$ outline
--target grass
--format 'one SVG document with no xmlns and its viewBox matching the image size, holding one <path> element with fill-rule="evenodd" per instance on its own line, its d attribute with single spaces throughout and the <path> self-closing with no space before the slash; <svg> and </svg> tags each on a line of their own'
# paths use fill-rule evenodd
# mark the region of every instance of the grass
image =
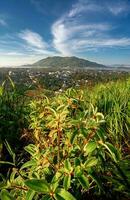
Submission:
<svg viewBox="0 0 130 200">
<path fill-rule="evenodd" d="M 124 145 L 128 145 L 130 140 L 130 91 L 130 80 L 125 80 L 127 81 L 119 81 L 115 83 L 112 82 L 105 85 L 100 85 L 95 87 L 90 98 L 93 105 L 97 106 L 100 112 L 104 113 L 106 124 L 106 130 L 109 136 L 110 140 L 116 147 L 120 149 L 124 147 Z"/>
<path fill-rule="evenodd" d="M 1 117 L 0 123 L 1 123 L 0 133 L 1 139 L 1 172 L 5 163 L 6 166 L 7 176 L 4 176 L 4 170 L 1 176 L 1 199 L 4 200 L 7 198 L 21 200 L 30 199 L 57 199 L 73 200 L 77 198 L 78 200 L 87 198 L 92 199 L 128 199 L 130 196 L 129 187 L 130 189 L 130 174 L 129 170 L 130 164 L 130 160 L 129 156 L 130 152 L 130 79 L 122 81 L 110 82 L 104 85 L 100 83 L 91 89 L 87 88 L 82 90 L 69 89 L 60 94 L 51 97 L 45 95 L 43 90 L 36 91 L 36 97 L 34 90 L 32 96 L 28 95 L 29 91 L 24 93 L 23 95 L 19 94 L 9 77 L 8 79 L 1 87 L 1 97 L 0 101 Z M 12 87 L 5 87 L 8 81 Z M 21 148 L 19 151 L 19 144 Z"/>
</svg>

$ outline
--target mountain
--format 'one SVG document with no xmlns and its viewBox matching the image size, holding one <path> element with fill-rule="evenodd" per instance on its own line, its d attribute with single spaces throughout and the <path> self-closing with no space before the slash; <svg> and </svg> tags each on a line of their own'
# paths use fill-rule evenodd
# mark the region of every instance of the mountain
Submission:
<svg viewBox="0 0 130 200">
<path fill-rule="evenodd" d="M 110 66 L 112 67 L 124 69 L 125 68 L 126 69 L 130 69 L 130 65 L 128 64 L 115 64 Z"/>
<path fill-rule="evenodd" d="M 53 57 L 48 57 L 37 62 L 31 65 L 31 67 L 35 67 L 48 68 L 68 68 L 72 69 L 77 68 L 105 68 L 105 66 L 101 64 L 95 63 L 97 62 L 92 62 L 87 60 L 76 57 L 65 57 L 55 56 Z"/>
</svg>

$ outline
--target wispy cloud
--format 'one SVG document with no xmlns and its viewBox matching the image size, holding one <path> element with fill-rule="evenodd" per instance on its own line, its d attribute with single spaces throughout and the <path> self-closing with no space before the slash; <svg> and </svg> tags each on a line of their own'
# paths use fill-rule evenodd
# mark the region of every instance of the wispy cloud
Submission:
<svg viewBox="0 0 130 200">
<path fill-rule="evenodd" d="M 81 24 L 83 25 L 77 24 L 73 24 L 73 22 L 67 22 L 65 19 L 65 21 L 62 19 L 53 24 L 52 29 L 52 33 L 54 37 L 53 42 L 53 44 L 57 51 L 64 55 L 71 55 L 77 51 L 79 50 L 76 47 L 77 42 L 79 42 L 83 40 L 88 40 L 88 38 L 98 36 L 100 32 L 104 32 L 110 29 L 110 26 L 107 24 Z"/>
<path fill-rule="evenodd" d="M 46 42 L 44 41 L 43 37 L 39 34 L 30 30 L 26 29 L 28 30 L 25 30 L 21 31 L 18 35 L 23 41 L 24 39 L 25 45 L 24 43 L 24 48 L 27 52 L 31 54 L 31 53 L 35 53 L 37 55 L 53 55 L 54 53 L 55 52 L 51 49 L 51 45 L 50 45 Z"/>
<path fill-rule="evenodd" d="M 0 14 L 0 25 L 2 26 L 6 26 L 4 27 L 8 26 L 7 20 L 7 16 L 3 14 Z"/>
<path fill-rule="evenodd" d="M 36 47 L 40 49 L 47 48 L 48 45 L 47 44 L 39 34 L 30 30 L 26 29 L 28 30 L 23 30 L 20 34 L 19 32 L 19 37 L 25 41 L 28 43 L 26 44 L 32 45 L 30 46 Z"/>
<path fill-rule="evenodd" d="M 122 14 L 123 13 L 130 12 L 130 3 L 126 0 L 118 0 L 114 1 L 114 0 L 107 1 L 107 0 L 102 1 L 92 0 L 94 1 L 86 0 L 78 0 L 78 2 L 73 5 L 71 10 L 69 11 L 68 16 L 69 17 L 73 17 L 77 15 L 78 14 L 85 12 L 93 11 L 96 12 L 111 12 L 111 14 L 116 15 Z M 97 3 L 98 1 L 98 5 Z"/>
<path fill-rule="evenodd" d="M 19 65 L 32 63 L 49 55 L 54 55 L 55 53 L 52 49 L 51 51 L 51 46 L 50 46 L 46 43 L 41 35 L 33 31 L 26 29 L 28 30 L 22 30 L 22 31 L 18 33 L 8 34 L 4 34 L 4 35 L 0 37 L 0 59 L 1 61 L 0 66 L 10 65 L 11 66 L 15 66 Z"/>
<path fill-rule="evenodd" d="M 21 56 L 26 55 L 24 53 L 16 51 L 10 51 L 3 53 L 3 55 L 12 56 Z"/>
<path fill-rule="evenodd" d="M 50 55 L 54 53 L 55 52 L 51 49 L 52 47 L 52 46 L 48 44 L 48 43 L 44 41 L 43 37 L 39 34 L 30 30 L 26 29 L 28 30 L 23 30 L 19 33 L 10 34 L 6 34 L 0 37 L 0 51 L 4 53 L 4 54 L 13 55 L 15 56 L 16 54 L 21 55 L 26 54 L 30 55 L 34 54 L 39 55 Z"/>
<path fill-rule="evenodd" d="M 102 10 L 102 6 L 99 5 L 93 1 L 88 0 L 84 1 L 86 0 L 80 0 L 75 4 L 73 5 L 71 10 L 69 11 L 68 16 L 69 17 L 75 17 L 76 15 L 81 13 L 82 11 L 82 13 L 88 11 L 86 12 L 91 11 L 95 11 L 97 12 Z"/>
<path fill-rule="evenodd" d="M 7 22 L 3 19 L 0 19 L 0 25 L 5 26 L 7 26 Z"/>
<path fill-rule="evenodd" d="M 117 0 L 119 1 L 110 2 L 107 4 L 107 8 L 113 15 L 117 16 L 121 14 L 128 14 L 126 13 L 130 12 L 130 3 L 128 3 L 128 1 L 123 0 L 125 1 Z"/>
<path fill-rule="evenodd" d="M 89 20 L 84 19 L 84 14 L 82 17 L 82 15 L 84 11 L 86 16 L 89 11 L 91 11 L 91 15 L 95 14 L 95 11 L 99 11 L 102 15 L 104 12 L 110 12 L 114 15 L 116 15 L 122 12 L 126 9 L 126 4 L 121 5 L 121 4 L 114 4 L 110 3 L 109 6 L 114 9 L 114 6 L 117 5 L 117 9 L 112 12 L 106 3 L 103 3 L 107 1 L 100 1 L 98 6 L 95 2 L 94 4 L 95 1 L 85 0 L 79 0 L 78 3 L 77 3 L 73 5 L 71 10 L 54 23 L 52 27 L 53 43 L 54 48 L 63 55 L 72 55 L 78 53 L 76 52 L 88 51 L 99 48 L 104 47 L 110 48 L 115 47 L 126 47 L 130 46 L 130 38 L 118 37 L 115 38 L 110 34 L 112 30 L 116 28 L 116 27 L 111 24 L 107 23 L 105 23 L 101 21 L 97 23 L 96 19 L 91 21 Z"/>
<path fill-rule="evenodd" d="M 121 39 L 117 38 L 119 39 L 113 38 L 108 38 L 104 39 L 91 39 L 85 40 L 75 41 L 76 43 L 75 48 L 76 46 L 79 50 L 85 48 L 92 48 L 97 47 L 95 48 L 106 47 L 122 47 L 122 48 L 130 46 L 130 38 L 119 38 Z"/>
</svg>

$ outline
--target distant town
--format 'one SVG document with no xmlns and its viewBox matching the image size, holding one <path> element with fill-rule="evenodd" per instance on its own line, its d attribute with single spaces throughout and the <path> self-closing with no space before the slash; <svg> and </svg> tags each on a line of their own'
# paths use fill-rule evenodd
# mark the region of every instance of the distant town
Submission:
<svg viewBox="0 0 130 200">
<path fill-rule="evenodd" d="M 23 88 L 33 88 L 39 85 L 44 88 L 47 89 L 56 91 L 60 91 L 64 90 L 69 87 L 80 87 L 91 86 L 96 84 L 100 82 L 107 82 L 111 80 L 113 81 L 119 79 L 123 79 L 128 77 L 130 73 L 129 71 L 115 70 L 94 70 L 86 69 L 88 70 L 80 69 L 74 69 L 70 70 L 66 69 L 57 69 L 55 70 L 51 68 L 4 68 L 0 68 L 0 82 L 4 81 L 6 78 L 6 76 L 10 76 L 10 77 L 18 87 Z"/>
</svg>

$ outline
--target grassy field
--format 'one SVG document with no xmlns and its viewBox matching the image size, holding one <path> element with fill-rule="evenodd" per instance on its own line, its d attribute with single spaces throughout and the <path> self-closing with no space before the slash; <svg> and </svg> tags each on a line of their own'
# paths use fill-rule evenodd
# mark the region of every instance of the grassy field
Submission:
<svg viewBox="0 0 130 200">
<path fill-rule="evenodd" d="M 0 87 L 0 168 L 1 172 L 0 181 L 0 185 L 1 191 L 0 196 L 2 200 L 10 200 L 14 199 L 21 200 L 49 200 L 53 199 L 58 200 L 83 200 L 88 199 L 92 200 L 113 199 L 117 200 L 119 199 L 126 200 L 130 199 L 130 79 L 103 84 L 99 84 L 91 88 L 76 89 L 71 88 L 61 93 L 55 94 L 40 88 L 36 90 L 30 91 L 29 90 L 22 94 L 17 89 L 9 77 Z"/>
</svg>

